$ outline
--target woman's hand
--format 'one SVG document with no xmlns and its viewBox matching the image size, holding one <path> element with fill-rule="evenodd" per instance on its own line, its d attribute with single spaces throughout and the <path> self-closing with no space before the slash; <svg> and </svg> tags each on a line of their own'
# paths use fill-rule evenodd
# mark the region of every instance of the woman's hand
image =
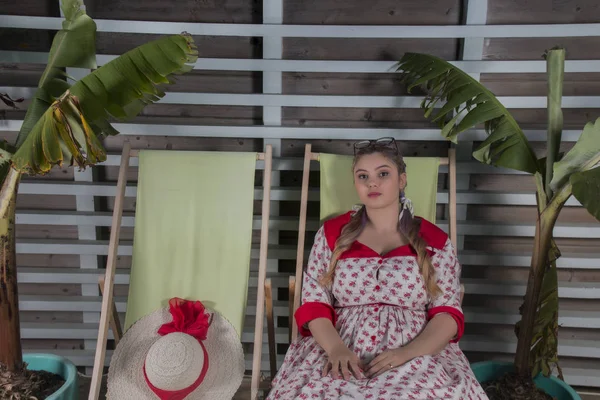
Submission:
<svg viewBox="0 0 600 400">
<path fill-rule="evenodd" d="M 381 353 L 368 364 L 365 374 L 368 378 L 373 378 L 385 372 L 402 365 L 409 361 L 413 358 L 406 349 L 407 348 L 400 348 L 387 350 Z"/>
<path fill-rule="evenodd" d="M 360 379 L 364 377 L 362 370 L 361 363 L 357 355 L 353 352 L 344 344 L 340 344 L 332 349 L 328 354 L 328 360 L 323 370 L 322 376 L 325 377 L 330 371 L 334 379 L 339 379 L 341 374 L 344 380 L 349 380 L 353 374 L 356 379 Z"/>
</svg>

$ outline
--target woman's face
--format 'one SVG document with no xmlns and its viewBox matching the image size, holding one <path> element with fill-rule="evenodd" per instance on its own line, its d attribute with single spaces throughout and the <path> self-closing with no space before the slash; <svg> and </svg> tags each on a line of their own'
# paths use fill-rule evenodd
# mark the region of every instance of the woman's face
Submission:
<svg viewBox="0 0 600 400">
<path fill-rule="evenodd" d="M 385 157 L 380 152 L 361 156 L 354 167 L 354 182 L 357 193 L 362 203 L 369 208 L 384 208 L 394 204 L 398 204 L 400 192 L 406 187 L 406 173 L 399 174 L 395 163 L 391 160 Z"/>
</svg>

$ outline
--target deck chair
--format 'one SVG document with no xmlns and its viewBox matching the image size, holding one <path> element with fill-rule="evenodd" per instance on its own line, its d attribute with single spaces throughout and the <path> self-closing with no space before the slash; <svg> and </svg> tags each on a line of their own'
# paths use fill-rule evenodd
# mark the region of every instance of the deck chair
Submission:
<svg viewBox="0 0 600 400">
<path fill-rule="evenodd" d="M 98 399 L 105 359 L 108 328 L 110 323 L 116 342 L 121 338 L 120 325 L 113 300 L 113 288 L 127 174 L 130 157 L 139 157 L 139 171 L 131 272 L 125 319 L 124 332 L 138 319 L 161 307 L 166 307 L 171 296 L 199 300 L 219 312 L 232 323 L 241 338 L 247 304 L 253 223 L 254 184 L 257 160 L 264 160 L 264 178 L 262 196 L 262 214 L 252 370 L 250 385 L 251 399 L 256 399 L 259 392 L 263 330 L 272 161 L 272 147 L 267 145 L 265 153 L 135 150 L 126 142 L 123 149 L 118 179 L 106 271 L 100 282 L 103 295 L 99 330 L 89 400 Z M 244 378 L 243 388 L 248 386 L 248 379 Z"/>
<path fill-rule="evenodd" d="M 355 191 L 351 171 L 353 156 L 319 153 L 312 153 L 310 144 L 306 144 L 305 151 L 302 184 L 296 270 L 295 276 L 290 276 L 289 284 L 290 306 L 290 343 L 297 338 L 298 329 L 293 315 L 300 306 L 301 298 L 301 286 L 304 263 L 309 174 L 311 161 L 318 161 L 320 165 L 320 224 L 330 218 L 348 211 L 360 201 Z M 456 246 L 456 170 L 455 149 L 449 149 L 448 156 L 443 158 L 421 157 L 404 157 L 407 166 L 408 182 L 406 194 L 413 202 L 415 213 L 435 223 L 436 219 L 437 187 L 439 166 L 448 166 L 449 176 L 449 235 L 452 242 Z M 461 295 L 464 290 L 461 286 Z"/>
</svg>

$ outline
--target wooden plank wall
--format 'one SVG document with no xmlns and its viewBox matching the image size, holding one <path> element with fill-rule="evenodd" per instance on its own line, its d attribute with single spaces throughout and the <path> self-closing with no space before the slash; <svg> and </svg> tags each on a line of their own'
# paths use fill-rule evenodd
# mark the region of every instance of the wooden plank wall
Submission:
<svg viewBox="0 0 600 400">
<path fill-rule="evenodd" d="M 526 262 L 516 256 L 531 252 L 535 209 L 531 202 L 527 206 L 511 199 L 500 201 L 471 201 L 466 207 L 466 220 L 460 223 L 459 234 L 464 236 L 463 277 L 468 282 L 465 303 L 468 339 L 463 346 L 472 362 L 488 358 L 509 359 L 514 349 L 513 327 L 527 275 Z M 36 281 L 35 274 L 43 271 L 76 272 L 81 265 L 79 252 L 31 250 L 34 246 L 48 244 L 82 244 L 77 225 L 41 225 L 29 222 L 18 224 L 19 252 L 24 349 L 63 352 L 84 368 L 93 362 L 93 341 L 98 326 L 94 321 L 100 298 L 89 294 L 91 280 L 59 281 L 46 274 L 48 281 Z M 598 386 L 600 325 L 593 320 L 600 315 L 600 236 L 597 222 L 581 207 L 569 206 L 562 213 L 557 241 L 566 258 L 560 265 L 561 308 L 570 318 L 561 321 L 561 363 L 577 375 L 577 385 Z M 465 19 L 465 5 L 459 0 L 404 0 L 338 1 L 330 0 L 284 0 L 283 24 L 374 25 L 460 25 Z M 285 282 L 294 269 L 297 234 L 294 219 L 299 211 L 300 163 L 305 143 L 312 142 L 314 151 L 351 153 L 351 140 L 324 136 L 317 140 L 281 139 L 281 162 L 287 166 L 280 174 L 281 197 L 279 214 L 274 223 L 279 229 L 279 243 L 269 257 L 278 260 L 277 269 L 269 271 L 279 289 L 276 293 L 279 363 L 285 353 L 288 321 Z M 223 0 L 212 2 L 181 0 L 166 3 L 155 0 L 87 0 L 87 11 L 93 18 L 150 21 L 237 23 L 262 23 L 262 2 L 255 0 Z M 426 52 L 450 60 L 459 60 L 462 39 L 430 39 L 283 38 L 283 58 L 298 60 L 339 60 L 394 61 L 408 51 Z M 418 109 L 384 108 L 282 107 L 282 126 L 292 127 L 431 129 Z M 282 94 L 388 96 L 407 94 L 395 74 L 283 72 Z M 487 24 L 600 23 L 600 8 L 596 0 L 532 1 L 488 0 Z M 216 126 L 262 126 L 262 107 L 176 104 L 158 104 L 147 107 L 132 123 L 145 124 Z M 485 38 L 482 60 L 540 60 L 544 50 L 558 44 L 566 47 L 569 60 L 600 60 L 600 33 L 594 37 L 560 38 Z M 126 138 L 137 149 L 262 151 L 265 138 L 197 137 L 173 136 L 167 128 L 161 136 L 145 134 L 143 129 L 133 134 L 104 140 L 109 153 L 118 155 Z M 76 213 L 78 204 L 71 185 L 58 194 L 48 194 L 42 183 L 73 184 L 77 175 L 71 168 L 56 169 L 46 177 L 24 178 L 18 205 L 18 213 Z M 247 71 L 196 70 L 181 77 L 170 90 L 176 92 L 262 94 L 263 73 Z M 478 167 L 478 163 L 465 159 L 458 170 L 468 195 L 533 193 L 535 187 L 531 177 Z M 200 57 L 245 59 L 262 58 L 262 39 L 251 37 L 196 36 Z M 483 73 L 480 80 L 498 96 L 546 96 L 545 75 L 540 73 Z M 0 28 L 0 50 L 48 52 L 54 31 Z M 0 87 L 35 87 L 43 69 L 43 65 L 0 62 Z M 159 35 L 98 32 L 97 54 L 120 54 Z M 18 5 L 10 0 L 0 0 L 0 13 L 7 15 L 60 16 L 56 0 L 25 0 Z M 600 96 L 600 71 L 565 74 L 564 96 Z M 450 143 L 440 140 L 408 140 L 401 145 L 406 156 L 445 156 Z M 565 129 L 580 130 L 586 122 L 600 116 L 600 104 L 588 109 L 564 109 Z M 546 129 L 546 109 L 511 109 L 523 129 Z M 116 185 L 118 160 L 93 169 L 94 187 Z M 110 188 L 94 195 L 97 215 L 111 215 L 113 200 Z M 309 202 L 310 229 L 307 235 L 307 249 L 311 245 L 319 214 L 317 201 Z M 0 104 L 0 119 L 22 120 L 25 110 L 13 110 Z M 119 260 L 120 282 L 126 282 L 130 258 L 122 255 Z M 94 244 L 104 244 L 109 238 L 109 226 L 99 226 Z M 251 314 L 244 337 L 246 352 L 251 353 Z M 124 210 L 131 216 L 135 206 L 135 197 L 128 197 Z M 101 269 L 105 265 L 102 250 L 91 250 Z M 132 239 L 132 227 L 125 227 L 122 235 L 125 245 Z M 117 285 L 116 296 L 126 296 L 127 284 Z M 3 130 L 0 136 L 12 141 L 17 132 Z M 310 186 L 318 188 L 316 164 Z M 545 143 L 535 142 L 536 151 L 543 155 Z M 440 204 L 440 221 L 446 220 L 444 206 Z M 137 171 L 132 167 L 129 182 L 135 182 Z M 68 336 L 61 327 L 76 327 Z M 445 187 L 446 174 L 441 175 L 442 191 Z M 256 303 L 251 290 L 250 309 Z M 590 227 L 587 234 L 577 228 Z M 564 143 L 565 151 L 574 143 Z M 255 213 L 260 218 L 259 201 Z M 64 306 L 71 301 L 79 306 Z"/>
</svg>

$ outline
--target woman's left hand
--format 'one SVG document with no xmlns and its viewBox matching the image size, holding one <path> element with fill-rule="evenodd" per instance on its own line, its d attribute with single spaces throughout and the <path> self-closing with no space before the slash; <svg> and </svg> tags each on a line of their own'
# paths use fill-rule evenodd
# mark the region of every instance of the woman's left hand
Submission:
<svg viewBox="0 0 600 400">
<path fill-rule="evenodd" d="M 365 375 L 370 378 L 373 378 L 385 372 L 402 365 L 409 361 L 413 358 L 408 352 L 406 348 L 400 348 L 387 350 L 381 353 L 368 364 L 365 371 Z"/>
</svg>

